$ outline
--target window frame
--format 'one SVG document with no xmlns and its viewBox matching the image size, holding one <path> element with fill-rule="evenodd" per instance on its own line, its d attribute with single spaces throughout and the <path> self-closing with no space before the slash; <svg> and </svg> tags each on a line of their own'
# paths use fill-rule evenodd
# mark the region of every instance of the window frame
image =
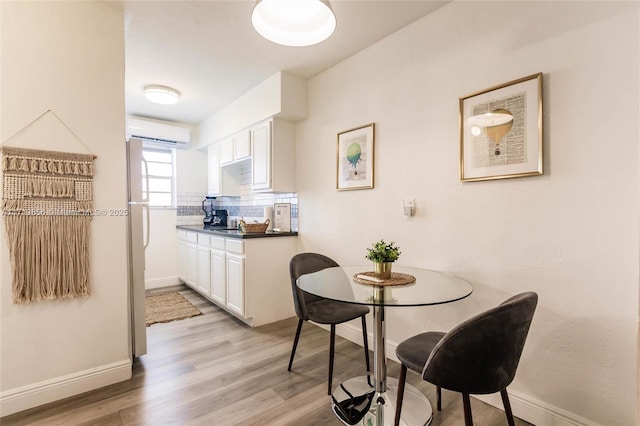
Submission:
<svg viewBox="0 0 640 426">
<path fill-rule="evenodd" d="M 162 144 L 144 142 L 142 146 L 142 157 L 147 163 L 164 164 L 170 164 L 171 168 L 171 175 L 170 177 L 158 175 L 145 174 L 147 170 L 143 171 L 143 196 L 149 200 L 149 209 L 175 209 L 177 205 L 176 182 L 176 148 Z M 155 179 L 170 180 L 170 191 L 158 191 L 150 190 L 150 179 Z M 162 194 L 170 194 L 171 201 L 171 205 L 160 205 L 152 204 L 149 196 L 151 193 Z M 145 159 L 145 152 L 153 152 L 166 154 L 170 154 L 171 158 L 170 163 L 166 162 L 152 161 Z"/>
</svg>

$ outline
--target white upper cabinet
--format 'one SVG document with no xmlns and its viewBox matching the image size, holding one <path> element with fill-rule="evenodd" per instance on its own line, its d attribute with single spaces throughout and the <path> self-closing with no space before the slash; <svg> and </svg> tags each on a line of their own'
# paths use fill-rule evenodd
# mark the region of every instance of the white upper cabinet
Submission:
<svg viewBox="0 0 640 426">
<path fill-rule="evenodd" d="M 251 146 L 249 130 L 244 130 L 222 140 L 218 143 L 220 147 L 220 164 L 225 165 L 244 160 L 250 158 L 251 154 Z"/>
<path fill-rule="evenodd" d="M 258 124 L 250 129 L 252 150 L 252 178 L 251 187 L 254 192 L 295 192 L 295 124 L 283 119 L 274 118 Z"/>
<path fill-rule="evenodd" d="M 251 129 L 251 139 L 253 148 L 252 167 L 252 179 L 251 186 L 253 190 L 265 190 L 271 188 L 271 148 L 272 144 L 271 135 L 271 122 L 267 121 Z"/>
<path fill-rule="evenodd" d="M 220 144 L 212 144 L 207 147 L 208 153 L 208 196 L 217 196 L 221 195 L 221 179 L 220 156 L 219 152 L 220 150 Z"/>
<path fill-rule="evenodd" d="M 239 161 L 250 158 L 251 154 L 251 146 L 250 133 L 247 129 L 238 133 L 233 136 L 234 161 Z"/>
<path fill-rule="evenodd" d="M 209 196 L 239 196 L 241 187 L 241 177 L 239 168 L 234 168 L 234 165 L 223 166 L 221 163 L 221 153 L 223 146 L 222 141 L 208 146 L 208 190 L 207 192 Z"/>
<path fill-rule="evenodd" d="M 220 164 L 223 165 L 232 163 L 234 160 L 233 156 L 234 150 L 233 143 L 233 139 L 234 138 L 230 137 L 223 140 L 218 143 L 219 147 L 220 157 Z"/>
<path fill-rule="evenodd" d="M 250 183 L 251 191 L 256 192 L 295 192 L 295 124 L 287 120 L 277 118 L 273 118 L 257 124 L 232 136 L 212 144 L 208 146 L 209 169 L 208 174 L 208 196 L 239 196 L 242 188 L 242 178 L 241 169 L 249 163 L 244 161 L 250 159 L 251 171 L 250 182 L 244 181 L 245 185 Z"/>
</svg>

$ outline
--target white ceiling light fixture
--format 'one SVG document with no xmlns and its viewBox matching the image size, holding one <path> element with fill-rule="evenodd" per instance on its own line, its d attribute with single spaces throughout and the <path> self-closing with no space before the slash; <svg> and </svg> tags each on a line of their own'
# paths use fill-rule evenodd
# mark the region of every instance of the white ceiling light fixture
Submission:
<svg viewBox="0 0 640 426">
<path fill-rule="evenodd" d="M 277 44 L 296 47 L 313 45 L 328 39 L 336 28 L 336 19 L 328 0 L 258 0 L 252 14 L 252 23 L 257 32 L 263 37 Z"/>
<path fill-rule="evenodd" d="M 474 126 L 483 127 L 489 127 L 501 125 L 509 122 L 513 120 L 513 115 L 506 113 L 492 112 L 488 112 L 483 114 L 475 115 L 468 118 L 468 122 Z"/>
<path fill-rule="evenodd" d="M 149 85 L 144 88 L 145 98 L 152 102 L 160 104 L 176 104 L 180 97 L 180 93 L 176 90 L 172 88 L 166 86 L 156 85 Z"/>
</svg>

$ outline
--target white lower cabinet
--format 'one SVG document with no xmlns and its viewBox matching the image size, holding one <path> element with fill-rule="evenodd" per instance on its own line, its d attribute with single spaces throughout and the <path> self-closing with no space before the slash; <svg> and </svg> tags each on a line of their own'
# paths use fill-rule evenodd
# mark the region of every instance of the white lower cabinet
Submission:
<svg viewBox="0 0 640 426">
<path fill-rule="evenodd" d="M 244 277 L 245 263 L 245 257 L 234 254 L 226 254 L 227 276 L 227 301 L 226 306 L 234 312 L 242 316 L 245 316 L 244 299 L 245 281 Z"/>
<path fill-rule="evenodd" d="M 223 237 L 179 229 L 178 234 L 178 273 L 180 279 L 211 301 L 230 312 L 252 326 L 257 326 L 287 318 L 294 315 L 288 265 L 291 258 L 295 253 L 295 237 L 272 237 L 243 239 Z"/>
<path fill-rule="evenodd" d="M 210 254 L 211 272 L 211 299 L 215 302 L 224 306 L 227 304 L 227 298 L 226 267 L 226 253 L 220 250 L 212 249 Z"/>
<path fill-rule="evenodd" d="M 197 278 L 197 244 L 187 243 L 187 260 L 186 283 L 193 288 L 197 288 L 196 282 Z"/>
<path fill-rule="evenodd" d="M 197 245 L 197 277 L 196 281 L 197 289 L 200 293 L 204 295 L 209 296 L 211 292 L 211 286 L 210 279 L 211 281 L 210 258 L 210 248 L 208 247 Z"/>
</svg>

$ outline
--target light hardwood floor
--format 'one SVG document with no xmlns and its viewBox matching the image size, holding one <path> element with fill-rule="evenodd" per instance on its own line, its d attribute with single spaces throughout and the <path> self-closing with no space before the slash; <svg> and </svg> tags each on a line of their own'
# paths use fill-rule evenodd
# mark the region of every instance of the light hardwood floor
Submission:
<svg viewBox="0 0 640 426">
<path fill-rule="evenodd" d="M 331 411 L 326 389 L 329 333 L 310 324 L 304 324 L 292 372 L 286 370 L 297 322 L 297 317 L 253 329 L 208 302 L 186 287 L 179 287 L 180 292 L 203 312 L 202 316 L 164 324 L 155 324 L 148 328 L 148 353 L 135 361 L 131 380 L 63 400 L 0 419 L 1 425 L 101 425 L 337 425 L 342 424 Z M 337 336 L 333 384 L 365 372 L 362 347 Z M 434 414 L 433 426 L 464 425 L 460 394 L 443 391 L 443 409 Z M 475 425 L 507 425 L 506 419 L 502 411 L 471 398 Z M 425 393 L 435 406 L 435 388 L 410 371 L 407 381 Z M 398 377 L 399 364 L 389 361 L 388 376 Z M 516 419 L 516 426 L 528 426 L 526 422 Z"/>
</svg>

